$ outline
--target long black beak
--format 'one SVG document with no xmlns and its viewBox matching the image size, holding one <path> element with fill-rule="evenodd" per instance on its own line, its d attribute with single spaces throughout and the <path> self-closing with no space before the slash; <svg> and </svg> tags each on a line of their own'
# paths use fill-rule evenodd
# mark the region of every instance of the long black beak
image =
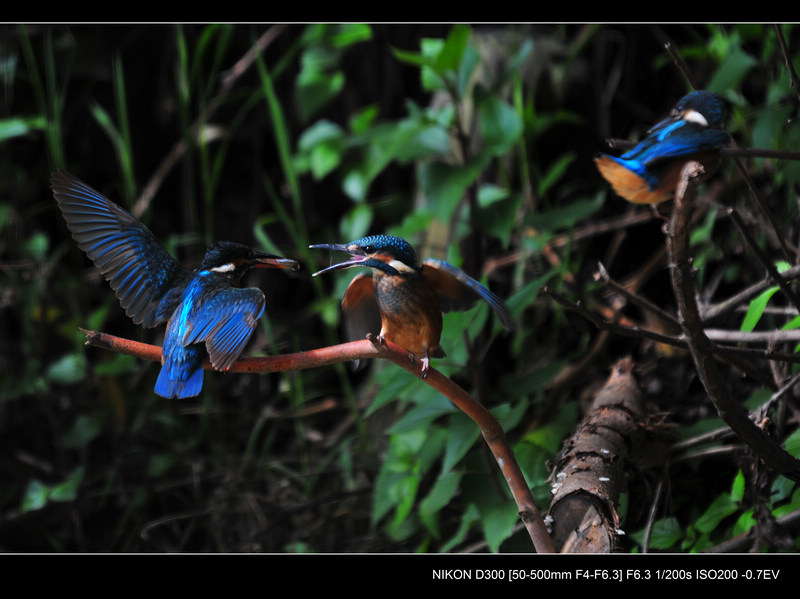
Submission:
<svg viewBox="0 0 800 599">
<path fill-rule="evenodd" d="M 366 254 L 356 246 L 348 246 L 344 244 L 319 244 L 315 245 L 310 245 L 309 248 L 314 249 L 327 249 L 333 251 L 338 251 L 351 254 L 351 258 L 343 262 L 337 263 L 323 269 L 312 274 L 312 276 L 316 276 L 325 272 L 336 270 L 345 269 L 350 267 L 357 266 L 364 262 L 367 258 Z"/>
<path fill-rule="evenodd" d="M 300 266 L 298 262 L 294 260 L 271 254 L 258 252 L 254 252 L 255 263 L 253 265 L 254 268 L 274 268 L 283 269 L 285 268 L 294 271 L 298 270 Z"/>
<path fill-rule="evenodd" d="M 655 132 L 659 131 L 672 124 L 682 119 L 682 114 L 670 114 L 670 115 L 654 125 L 647 130 L 647 134 L 651 134 Z"/>
</svg>

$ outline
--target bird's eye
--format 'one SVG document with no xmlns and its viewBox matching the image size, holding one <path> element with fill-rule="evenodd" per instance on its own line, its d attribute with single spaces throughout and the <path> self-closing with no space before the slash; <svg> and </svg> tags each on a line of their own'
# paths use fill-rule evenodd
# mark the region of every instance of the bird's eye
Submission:
<svg viewBox="0 0 800 599">
<path fill-rule="evenodd" d="M 369 246 L 365 246 L 362 248 L 365 253 L 367 254 L 371 254 L 375 252 L 375 248 L 373 246 L 367 245 Z"/>
</svg>

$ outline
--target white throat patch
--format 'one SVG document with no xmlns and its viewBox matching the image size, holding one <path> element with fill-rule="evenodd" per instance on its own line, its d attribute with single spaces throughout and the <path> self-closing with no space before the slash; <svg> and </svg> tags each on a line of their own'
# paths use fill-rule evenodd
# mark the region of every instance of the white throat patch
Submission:
<svg viewBox="0 0 800 599">
<path fill-rule="evenodd" d="M 230 262 L 210 269 L 211 272 L 221 273 L 221 274 L 233 272 L 236 267 L 234 263 Z"/>
<path fill-rule="evenodd" d="M 689 109 L 683 114 L 682 119 L 688 122 L 692 122 L 700 125 L 708 128 L 708 123 L 706 119 L 702 114 L 695 110 Z"/>
<path fill-rule="evenodd" d="M 413 268 L 412 268 L 403 262 L 398 260 L 392 260 L 388 265 L 400 272 L 413 272 Z"/>
</svg>

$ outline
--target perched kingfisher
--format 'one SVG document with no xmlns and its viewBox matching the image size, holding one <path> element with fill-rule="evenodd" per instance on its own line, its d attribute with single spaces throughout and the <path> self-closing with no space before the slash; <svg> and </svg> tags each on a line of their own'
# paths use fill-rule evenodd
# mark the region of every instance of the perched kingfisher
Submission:
<svg viewBox="0 0 800 599">
<path fill-rule="evenodd" d="M 126 313 L 134 322 L 148 328 L 167 322 L 162 351 L 162 367 L 155 386 L 155 393 L 166 398 L 194 397 L 200 393 L 203 381 L 204 344 L 212 366 L 218 370 L 227 370 L 236 360 L 250 338 L 265 308 L 265 298 L 261 289 L 233 287 L 249 268 L 300 268 L 297 262 L 274 255 L 256 252 L 244 245 L 232 242 L 216 242 L 210 246 L 198 268 L 192 272 L 183 268 L 158 243 L 152 232 L 128 212 L 70 174 L 60 170 L 51 176 L 51 186 L 56 200 L 74 239 L 109 282 Z"/>
<path fill-rule="evenodd" d="M 440 344 L 442 328 L 442 312 L 468 309 L 479 299 L 485 300 L 493 309 L 506 329 L 510 329 L 510 316 L 502 300 L 481 284 L 456 267 L 437 259 L 428 258 L 420 265 L 413 247 L 402 238 L 386 235 L 375 235 L 361 238 L 346 244 L 322 244 L 309 247 L 345 252 L 352 256 L 349 260 L 335 264 L 317 272 L 313 276 L 329 271 L 355 267 L 369 267 L 370 273 L 359 273 L 348 286 L 342 301 L 347 336 L 351 340 L 362 339 L 368 334 L 378 333 L 378 341 L 388 339 L 422 359 L 421 379 L 427 375 L 431 357 L 442 357 L 446 355 Z"/>
<path fill-rule="evenodd" d="M 672 198 L 680 177 L 681 168 L 690 160 L 695 160 L 702 164 L 707 177 L 716 169 L 719 159 L 719 150 L 730 142 L 730 136 L 722 129 L 727 118 L 728 107 L 724 99 L 709 91 L 694 91 L 681 98 L 672 110 L 670 116 L 650 129 L 646 137 L 631 150 L 618 158 L 602 153 L 595 157 L 596 164 L 601 174 L 612 186 L 618 195 L 634 203 L 645 204 L 656 204 Z"/>
</svg>

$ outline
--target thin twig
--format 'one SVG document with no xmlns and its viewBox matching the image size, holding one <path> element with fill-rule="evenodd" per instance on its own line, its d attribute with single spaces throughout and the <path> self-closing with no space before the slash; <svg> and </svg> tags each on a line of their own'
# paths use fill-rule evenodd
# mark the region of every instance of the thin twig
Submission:
<svg viewBox="0 0 800 599">
<path fill-rule="evenodd" d="M 672 57 L 673 61 L 678 69 L 685 78 L 691 89 L 695 89 L 688 67 L 670 42 L 666 42 L 665 45 L 665 49 L 670 56 Z"/>
<path fill-rule="evenodd" d="M 636 326 L 628 326 L 605 320 L 599 315 L 579 304 L 571 301 L 551 288 L 546 286 L 541 289 L 541 293 L 550 297 L 566 309 L 578 313 L 596 326 L 599 330 L 611 332 L 618 335 L 637 338 L 664 344 L 682 349 L 688 349 L 687 339 L 686 335 L 667 335 Z M 791 363 L 800 363 L 800 354 L 776 351 L 770 348 L 760 349 L 713 344 L 711 349 L 713 353 L 718 354 L 723 357 L 732 357 L 769 360 Z"/>
<path fill-rule="evenodd" d="M 749 301 L 759 294 L 775 284 L 769 277 L 739 292 L 727 299 L 712 305 L 701 307 L 701 316 L 704 321 L 708 321 L 724 315 L 738 308 L 743 304 Z M 794 280 L 800 276 L 800 266 L 794 266 L 781 273 L 782 278 L 786 281 Z"/>
<path fill-rule="evenodd" d="M 760 192 L 759 192 L 742 164 L 736 157 L 732 157 L 733 161 L 746 183 L 752 194 L 756 200 L 762 212 L 767 218 L 784 255 L 784 259 L 792 265 L 795 261 L 792 255 L 797 253 L 796 249 L 790 250 L 788 245 L 778 223 Z"/>
<path fill-rule="evenodd" d="M 197 137 L 199 125 L 208 121 L 220 105 L 235 83 L 247 70 L 255 60 L 286 27 L 286 25 L 275 25 L 266 30 L 247 52 L 222 77 L 222 83 L 219 91 L 209 102 L 202 115 L 190 126 L 193 138 Z M 184 155 L 187 148 L 182 138 L 176 142 L 162 162 L 158 166 L 138 197 L 131 211 L 133 215 L 139 218 L 145 213 L 166 176 Z"/>
<path fill-rule="evenodd" d="M 800 298 L 778 271 L 774 264 L 767 257 L 755 241 L 737 211 L 733 208 L 729 208 L 728 213 L 732 220 L 739 230 L 753 252 L 770 275 L 770 277 L 780 288 L 789 300 L 797 309 L 800 313 Z M 788 256 L 787 261 L 792 262 Z"/>
<path fill-rule="evenodd" d="M 728 157 L 763 158 L 800 161 L 800 152 L 766 148 L 752 148 L 726 147 L 719 150 L 721 156 Z M 639 142 L 632 140 L 617 138 L 609 138 L 604 141 L 610 149 L 628 149 L 633 147 Z"/>
<path fill-rule="evenodd" d="M 651 313 L 666 322 L 679 326 L 675 317 L 663 310 L 663 309 L 635 293 L 631 293 L 625 286 L 612 279 L 603 264 L 598 261 L 598 269 L 594 277 L 596 281 L 600 281 L 617 293 L 621 295 L 629 302 L 638 307 Z"/>
<path fill-rule="evenodd" d="M 800 81 L 795 70 L 787 48 L 786 42 L 780 24 L 774 24 L 774 27 L 786 68 L 788 72 L 791 83 L 799 100 L 800 98 Z"/>
</svg>

